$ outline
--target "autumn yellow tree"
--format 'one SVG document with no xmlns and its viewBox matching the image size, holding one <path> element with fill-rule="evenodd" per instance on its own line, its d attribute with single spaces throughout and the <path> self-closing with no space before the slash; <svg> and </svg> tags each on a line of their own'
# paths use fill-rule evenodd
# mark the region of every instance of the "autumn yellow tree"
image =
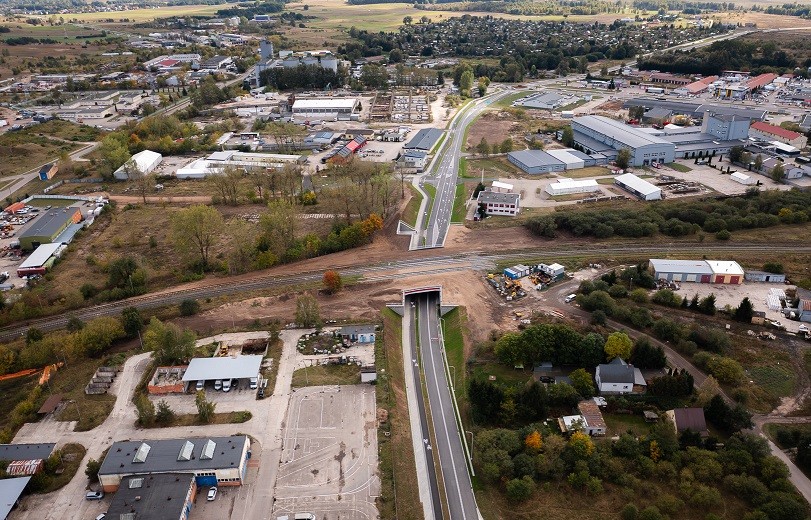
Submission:
<svg viewBox="0 0 811 520">
<path fill-rule="evenodd" d="M 578 431 L 571 435 L 569 442 L 569 446 L 578 458 L 587 458 L 593 453 L 595 448 L 592 440 L 585 432 Z"/>
<path fill-rule="evenodd" d="M 524 443 L 527 450 L 533 453 L 538 453 L 543 445 L 543 441 L 540 433 L 536 430 L 535 430 L 526 436 Z"/>
</svg>

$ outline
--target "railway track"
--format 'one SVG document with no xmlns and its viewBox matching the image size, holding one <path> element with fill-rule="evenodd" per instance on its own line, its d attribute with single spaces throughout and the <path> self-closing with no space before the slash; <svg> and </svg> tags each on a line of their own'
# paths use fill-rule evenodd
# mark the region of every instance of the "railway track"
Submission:
<svg viewBox="0 0 811 520">
<path fill-rule="evenodd" d="M 519 260 L 523 258 L 541 258 L 554 259 L 590 256 L 600 259 L 611 257 L 649 257 L 658 254 L 673 254 L 691 251 L 700 254 L 763 253 L 771 256 L 777 253 L 811 254 L 811 246 L 799 246 L 791 244 L 734 244 L 706 246 L 699 243 L 693 244 L 642 246 L 634 243 L 622 244 L 583 246 L 568 244 L 546 244 L 542 247 L 517 249 L 496 254 L 478 251 L 455 254 L 439 254 L 422 258 L 395 260 L 365 266 L 360 262 L 333 266 L 345 277 L 359 277 L 358 283 L 375 283 L 398 280 L 410 277 L 470 270 L 480 270 L 508 260 Z M 75 316 L 85 321 L 96 317 L 118 315 L 124 308 L 132 306 L 144 310 L 179 304 L 185 299 L 204 299 L 321 282 L 323 271 L 319 270 L 284 276 L 261 274 L 240 282 L 228 281 L 215 281 L 201 287 L 179 288 L 138 296 L 115 302 L 106 303 L 58 315 L 33 320 L 0 328 L 0 341 L 8 341 L 21 336 L 32 326 L 45 331 L 60 329 L 66 326 L 68 319 Z"/>
</svg>

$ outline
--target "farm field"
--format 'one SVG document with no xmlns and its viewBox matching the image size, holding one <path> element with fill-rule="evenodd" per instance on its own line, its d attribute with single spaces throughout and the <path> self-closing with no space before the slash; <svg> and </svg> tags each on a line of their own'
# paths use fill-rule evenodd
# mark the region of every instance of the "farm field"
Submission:
<svg viewBox="0 0 811 520">
<path fill-rule="evenodd" d="M 152 20 L 157 18 L 178 16 L 176 17 L 199 15 L 199 16 L 214 15 L 218 10 L 232 7 L 237 4 L 218 4 L 216 5 L 185 5 L 138 9 L 123 11 L 118 11 L 87 13 L 81 13 L 69 16 L 71 19 L 75 19 L 81 22 L 102 22 L 111 21 L 118 22 L 125 19 L 135 22 L 140 22 Z"/>
</svg>

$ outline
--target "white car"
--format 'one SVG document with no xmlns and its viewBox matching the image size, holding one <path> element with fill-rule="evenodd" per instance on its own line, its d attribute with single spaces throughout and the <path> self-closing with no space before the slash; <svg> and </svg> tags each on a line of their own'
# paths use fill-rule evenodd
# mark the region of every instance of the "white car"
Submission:
<svg viewBox="0 0 811 520">
<path fill-rule="evenodd" d="M 798 331 L 802 333 L 807 332 L 809 332 L 809 328 L 807 325 L 803 324 L 801 324 L 798 329 Z"/>
<path fill-rule="evenodd" d="M 223 381 L 219 379 L 214 381 L 214 389 L 217 391 L 221 390 L 223 387 Z"/>
<path fill-rule="evenodd" d="M 196 384 L 196 390 L 198 391 L 203 390 L 205 385 L 205 381 L 203 380 L 198 380 Z"/>
<path fill-rule="evenodd" d="M 225 392 L 229 392 L 231 389 L 232 384 L 232 380 L 231 379 L 227 379 L 222 382 L 222 391 Z"/>
<path fill-rule="evenodd" d="M 256 377 L 252 377 L 251 379 L 250 377 L 250 383 L 249 387 L 252 391 L 253 390 L 257 389 L 258 385 L 258 380 Z"/>
<path fill-rule="evenodd" d="M 569 303 L 576 299 L 577 294 L 569 294 L 564 300 L 565 303 Z"/>
<path fill-rule="evenodd" d="M 211 487 L 208 492 L 207 497 L 207 501 L 214 501 L 217 495 L 217 487 Z"/>
</svg>

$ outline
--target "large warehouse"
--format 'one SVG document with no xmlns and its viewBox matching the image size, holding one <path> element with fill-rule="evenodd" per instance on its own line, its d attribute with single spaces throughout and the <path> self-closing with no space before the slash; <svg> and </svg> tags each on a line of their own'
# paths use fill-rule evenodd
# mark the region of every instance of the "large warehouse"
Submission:
<svg viewBox="0 0 811 520">
<path fill-rule="evenodd" d="M 76 207 L 55 208 L 42 214 L 34 220 L 33 224 L 21 234 L 19 239 L 21 248 L 26 251 L 32 251 L 43 244 L 54 242 L 57 237 L 71 224 L 77 223 L 82 220 L 82 216 L 80 208 Z"/>
<path fill-rule="evenodd" d="M 422 150 L 430 153 L 443 134 L 443 130 L 432 128 L 424 128 L 419 130 L 415 136 L 404 146 L 404 150 Z"/>
<path fill-rule="evenodd" d="M 649 269 L 657 280 L 665 280 L 669 281 L 726 284 L 742 284 L 744 277 L 744 272 L 740 265 L 733 261 L 682 260 L 662 259 L 649 259 Z"/>
<path fill-rule="evenodd" d="M 675 154 L 675 148 L 674 144 L 637 128 L 632 127 L 621 122 L 603 116 L 584 116 L 573 119 L 571 124 L 574 135 L 574 141 L 588 152 L 591 139 L 611 147 L 615 150 L 628 149 L 631 154 L 630 164 L 634 166 L 648 165 L 654 162 L 667 163 L 673 162 Z"/>
<path fill-rule="evenodd" d="M 241 486 L 247 470 L 247 462 L 250 457 L 250 441 L 246 435 L 239 436 L 138 441 L 121 441 L 113 443 L 100 467 L 98 474 L 100 482 L 105 492 L 116 491 L 124 478 L 130 475 L 146 475 L 168 473 L 189 473 L 195 475 L 196 486 Z"/>
<path fill-rule="evenodd" d="M 360 102 L 358 98 L 328 98 L 326 99 L 299 99 L 295 100 L 292 106 L 292 110 L 293 116 L 301 118 L 321 118 L 343 120 L 349 120 L 358 115 L 355 113 L 360 111 Z"/>
</svg>

